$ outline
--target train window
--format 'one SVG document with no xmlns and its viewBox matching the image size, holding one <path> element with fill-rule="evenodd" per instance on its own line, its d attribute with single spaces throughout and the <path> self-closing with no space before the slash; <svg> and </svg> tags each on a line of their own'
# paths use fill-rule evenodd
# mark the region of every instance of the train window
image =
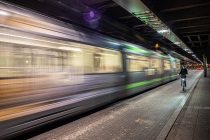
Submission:
<svg viewBox="0 0 210 140">
<path fill-rule="evenodd" d="M 164 70 L 171 70 L 170 61 L 168 60 L 164 60 Z"/>
<path fill-rule="evenodd" d="M 175 62 L 176 66 L 176 71 L 177 73 L 180 69 L 180 62 Z"/>
<path fill-rule="evenodd" d="M 95 47 L 91 50 L 84 50 L 85 54 L 84 55 L 85 61 L 84 66 L 85 64 L 85 73 L 104 73 L 121 72 L 122 70 L 121 53 L 117 51 L 101 48 Z"/>
<path fill-rule="evenodd" d="M 18 73 L 18 75 L 25 75 L 27 71 L 30 74 L 36 75 L 40 75 L 51 73 L 56 73 L 60 72 L 65 73 L 69 75 L 89 73 L 103 73 L 122 72 L 122 64 L 121 53 L 118 51 L 102 48 L 84 44 L 50 38 L 44 37 L 37 35 L 32 34 L 13 30 L 4 28 L 0 28 L 2 33 L 0 36 L 0 43 L 4 43 L 0 47 L 4 46 L 11 49 L 5 54 L 0 57 L 7 56 L 6 58 L 1 58 L 0 63 L 0 67 L 5 67 L 8 65 L 13 68 L 10 73 Z"/>
<path fill-rule="evenodd" d="M 31 65 L 31 57 L 30 50 L 26 48 L 16 47 L 14 47 L 13 50 L 13 52 L 11 52 L 11 56 L 10 56 L 12 61 L 11 66 L 14 67 L 20 67 L 19 71 L 20 70 L 21 71 L 24 70 L 20 68 L 22 67 L 26 67 L 24 68 L 32 66 Z M 26 70 L 27 71 L 30 69 Z"/>
<path fill-rule="evenodd" d="M 0 47 L 1 45 L 0 50 L 1 48 L 0 55 L 0 68 L 5 67 L 9 67 L 9 65 L 10 61 L 8 56 L 10 55 L 10 51 L 7 49 L 9 48 L 3 47 L 4 45 L 1 41 L 0 43 Z"/>
<path fill-rule="evenodd" d="M 175 69 L 176 69 L 176 64 L 173 60 L 171 63 L 172 63 L 172 68 Z"/>
<path fill-rule="evenodd" d="M 148 69 L 149 67 L 149 58 L 144 56 L 133 55 L 129 54 L 130 55 L 126 55 L 127 59 L 126 61 L 127 65 L 127 70 L 128 72 L 143 71 Z"/>
<path fill-rule="evenodd" d="M 150 61 L 150 69 L 155 71 L 160 74 L 162 73 L 161 62 L 161 60 L 157 58 L 151 58 Z"/>
<path fill-rule="evenodd" d="M 171 61 L 171 68 L 172 66 L 171 70 L 172 72 L 176 72 L 176 65 L 175 61 L 171 60 L 170 63 Z"/>
<path fill-rule="evenodd" d="M 176 62 L 176 68 L 179 69 L 180 69 L 180 62 Z"/>
<path fill-rule="evenodd" d="M 8 46 L 5 46 L 5 44 L 1 42 L 0 43 L 0 50 L 1 48 L 0 55 L 0 76 L 8 76 L 9 73 L 7 72 L 9 68 L 10 70 L 10 65 L 11 61 L 9 57 L 10 55 L 10 49 L 9 51 Z"/>
<path fill-rule="evenodd" d="M 103 72 L 105 69 L 105 56 L 102 54 L 98 53 L 94 53 L 93 55 L 94 63 L 94 72 Z"/>
</svg>

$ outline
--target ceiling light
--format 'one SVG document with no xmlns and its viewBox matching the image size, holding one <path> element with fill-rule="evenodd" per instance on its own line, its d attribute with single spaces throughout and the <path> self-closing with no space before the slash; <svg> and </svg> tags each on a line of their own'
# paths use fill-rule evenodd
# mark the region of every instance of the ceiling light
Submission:
<svg viewBox="0 0 210 140">
<path fill-rule="evenodd" d="M 150 13 L 150 11 L 146 10 L 148 11 L 143 11 L 146 13 Z"/>
<path fill-rule="evenodd" d="M 150 18 L 154 18 L 154 15 L 149 15 L 148 17 Z"/>
<path fill-rule="evenodd" d="M 147 19 L 147 17 L 145 16 L 139 16 L 139 18 L 143 19 Z"/>
<path fill-rule="evenodd" d="M 142 11 L 141 14 L 147 14 L 151 12 L 147 10 L 146 11 Z"/>
<path fill-rule="evenodd" d="M 158 21 L 158 18 L 150 18 L 149 21 Z"/>
<path fill-rule="evenodd" d="M 175 45 L 177 45 L 181 44 L 181 42 L 174 42 Z"/>
<path fill-rule="evenodd" d="M 161 30 L 156 31 L 159 33 L 164 33 L 169 32 L 169 30 L 163 29 Z"/>
<path fill-rule="evenodd" d="M 151 23 L 154 24 L 161 24 L 161 22 L 157 22 L 155 23 Z"/>
</svg>

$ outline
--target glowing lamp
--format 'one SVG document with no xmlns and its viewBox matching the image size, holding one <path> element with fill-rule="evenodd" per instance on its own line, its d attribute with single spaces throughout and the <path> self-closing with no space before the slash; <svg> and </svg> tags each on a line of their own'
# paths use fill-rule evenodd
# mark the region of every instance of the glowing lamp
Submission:
<svg viewBox="0 0 210 140">
<path fill-rule="evenodd" d="M 155 45 L 156 50 L 158 47 L 159 49 L 159 44 L 157 42 Z"/>
</svg>

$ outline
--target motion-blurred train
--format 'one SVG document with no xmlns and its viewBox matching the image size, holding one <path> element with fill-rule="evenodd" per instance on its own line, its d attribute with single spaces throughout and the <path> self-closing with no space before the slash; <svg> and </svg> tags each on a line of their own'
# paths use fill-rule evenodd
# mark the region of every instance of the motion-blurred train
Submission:
<svg viewBox="0 0 210 140">
<path fill-rule="evenodd" d="M 0 139 L 12 136 L 57 120 L 83 112 L 120 99 L 140 92 L 147 89 L 178 78 L 177 74 L 180 68 L 180 61 L 169 55 L 163 55 L 149 50 L 137 45 L 123 41 L 118 40 L 87 30 L 28 11 L 24 9 L 0 2 Z"/>
</svg>

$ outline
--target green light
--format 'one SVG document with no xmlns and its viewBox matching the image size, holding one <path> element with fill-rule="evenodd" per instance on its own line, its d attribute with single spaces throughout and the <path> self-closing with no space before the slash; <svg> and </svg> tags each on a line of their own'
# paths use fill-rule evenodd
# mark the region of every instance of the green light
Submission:
<svg viewBox="0 0 210 140">
<path fill-rule="evenodd" d="M 159 57 L 165 58 L 167 57 L 158 53 L 155 53 L 148 51 L 142 49 L 134 46 L 126 45 L 125 44 L 124 48 L 134 51 L 146 54 L 150 54 L 155 55 Z"/>
<path fill-rule="evenodd" d="M 135 83 L 129 84 L 124 87 L 124 89 L 128 89 L 135 88 L 136 87 L 145 85 L 160 81 L 168 78 L 177 76 L 177 73 L 176 75 L 168 76 L 166 76 L 162 78 L 158 78 L 147 81 L 144 81 Z"/>
<path fill-rule="evenodd" d="M 139 18 L 143 19 L 147 19 L 147 17 L 145 16 L 139 16 Z"/>
<path fill-rule="evenodd" d="M 125 44 L 124 48 L 138 52 L 143 53 L 149 54 L 150 52 L 139 48 L 137 47 L 126 45 Z"/>
<path fill-rule="evenodd" d="M 165 58 L 165 56 L 157 53 L 154 55 Z"/>
</svg>

